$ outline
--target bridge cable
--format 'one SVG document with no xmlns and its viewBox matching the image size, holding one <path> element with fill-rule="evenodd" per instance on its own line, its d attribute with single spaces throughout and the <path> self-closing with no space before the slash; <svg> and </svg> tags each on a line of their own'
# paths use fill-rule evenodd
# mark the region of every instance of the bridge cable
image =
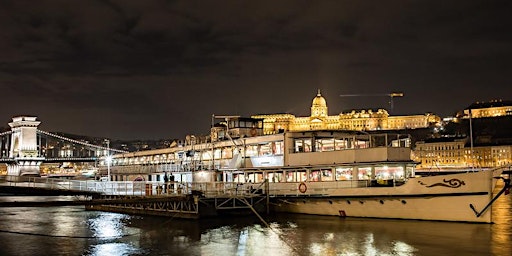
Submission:
<svg viewBox="0 0 512 256">
<path fill-rule="evenodd" d="M 0 136 L 9 135 L 7 134 L 11 134 L 14 132 L 12 131 L 8 131 L 0 133 Z"/>
<path fill-rule="evenodd" d="M 39 130 L 36 131 L 38 132 L 45 135 L 60 139 L 70 142 L 82 145 L 87 146 L 98 149 L 107 150 L 116 152 L 121 153 L 129 153 L 128 151 L 120 150 L 112 148 L 102 147 L 104 146 L 99 146 L 72 139 L 68 138 L 58 135 L 50 133 L 45 131 Z"/>
</svg>

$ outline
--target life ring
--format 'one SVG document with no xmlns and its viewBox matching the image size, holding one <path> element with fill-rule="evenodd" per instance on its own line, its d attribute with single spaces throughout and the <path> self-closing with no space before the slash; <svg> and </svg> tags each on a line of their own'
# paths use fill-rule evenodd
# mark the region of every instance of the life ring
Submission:
<svg viewBox="0 0 512 256">
<path fill-rule="evenodd" d="M 257 135 L 257 130 L 254 128 L 252 128 L 250 132 L 251 136 L 253 136 L 253 137 Z"/>
<path fill-rule="evenodd" d="M 307 191 L 307 187 L 305 183 L 303 182 L 301 182 L 298 188 L 301 193 L 305 193 Z"/>
</svg>

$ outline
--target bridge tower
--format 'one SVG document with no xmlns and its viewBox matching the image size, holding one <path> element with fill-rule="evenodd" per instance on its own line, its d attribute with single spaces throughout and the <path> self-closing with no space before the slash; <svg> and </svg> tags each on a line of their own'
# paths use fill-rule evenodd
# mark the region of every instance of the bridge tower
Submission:
<svg viewBox="0 0 512 256">
<path fill-rule="evenodd" d="M 12 131 L 10 148 L 9 153 L 9 157 L 15 160 L 7 165 L 8 175 L 14 175 L 18 176 L 27 175 L 40 175 L 40 166 L 45 157 L 39 155 L 37 139 L 37 128 L 41 122 L 36 120 L 36 117 L 28 116 L 19 116 L 13 118 L 9 125 Z"/>
</svg>

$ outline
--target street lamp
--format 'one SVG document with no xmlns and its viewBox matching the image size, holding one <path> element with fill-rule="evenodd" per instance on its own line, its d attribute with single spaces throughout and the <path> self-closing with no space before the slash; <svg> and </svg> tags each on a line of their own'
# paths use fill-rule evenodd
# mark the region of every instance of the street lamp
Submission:
<svg viewBox="0 0 512 256">
<path fill-rule="evenodd" d="M 107 166 L 107 173 L 108 177 L 107 181 L 110 181 L 111 180 L 110 176 L 111 178 L 110 173 L 110 168 L 112 160 L 112 156 L 110 155 L 109 154 L 106 158 Z"/>
<path fill-rule="evenodd" d="M 112 156 L 110 155 L 110 151 L 109 146 L 110 142 L 107 138 L 106 140 L 107 146 L 107 155 L 105 161 L 106 159 L 107 165 L 107 181 L 110 181 L 111 179 L 110 167 L 112 160 Z"/>
</svg>

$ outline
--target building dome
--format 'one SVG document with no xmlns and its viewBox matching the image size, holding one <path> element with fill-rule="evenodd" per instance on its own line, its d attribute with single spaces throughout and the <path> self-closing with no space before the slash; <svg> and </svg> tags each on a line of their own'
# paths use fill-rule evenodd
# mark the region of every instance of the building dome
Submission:
<svg viewBox="0 0 512 256">
<path fill-rule="evenodd" d="M 320 90 L 319 89 L 317 95 L 313 100 L 312 103 L 312 107 L 327 107 L 325 98 L 321 95 Z"/>
<path fill-rule="evenodd" d="M 326 117 L 327 115 L 327 107 L 325 98 L 321 96 L 320 90 L 318 90 L 317 96 L 313 99 L 312 103 L 311 112 L 311 117 L 315 118 L 320 117 Z"/>
</svg>

